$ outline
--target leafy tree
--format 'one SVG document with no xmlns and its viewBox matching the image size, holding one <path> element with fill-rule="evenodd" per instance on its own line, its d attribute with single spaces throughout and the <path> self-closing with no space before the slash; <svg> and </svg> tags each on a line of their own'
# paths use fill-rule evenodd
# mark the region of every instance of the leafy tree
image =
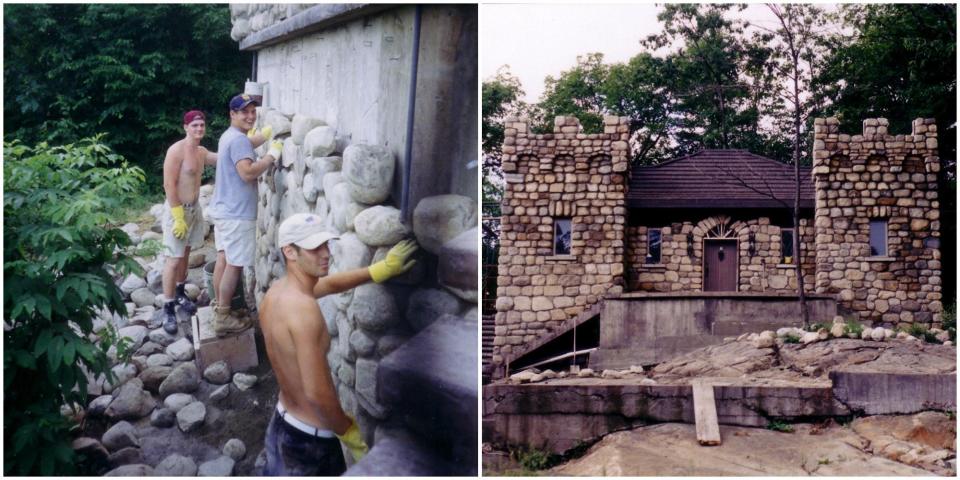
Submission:
<svg viewBox="0 0 960 480">
<path fill-rule="evenodd" d="M 607 110 L 603 88 L 609 73 L 609 66 L 603 63 L 603 53 L 591 53 L 584 56 L 578 56 L 576 65 L 570 70 L 562 72 L 558 79 L 548 75 L 545 80 L 545 90 L 538 107 L 542 110 L 542 126 L 552 132 L 553 118 L 561 115 L 577 117 L 585 133 L 600 133 L 603 129 L 603 116 Z"/>
<path fill-rule="evenodd" d="M 122 253 L 131 241 L 106 212 L 117 209 L 139 186 L 145 177 L 141 169 L 131 166 L 96 137 L 63 146 L 50 146 L 44 142 L 30 148 L 17 141 L 4 144 L 4 173 L 4 474 L 31 475 L 68 475 L 77 473 L 69 433 L 72 423 L 59 412 L 62 405 L 86 404 L 87 378 L 83 370 L 113 379 L 104 347 L 90 342 L 96 308 L 125 311 L 123 299 L 109 271 L 115 269 L 121 273 L 140 269 L 134 260 Z"/>
<path fill-rule="evenodd" d="M 219 132 L 227 127 L 226 102 L 239 90 L 250 71 L 250 54 L 241 52 L 230 38 L 229 7 L 215 4 L 17 4 L 4 6 L 4 98 L 5 140 L 18 139 L 30 145 L 43 141 L 64 144 L 101 132 L 111 133 L 104 140 L 116 151 L 150 173 L 160 174 L 165 149 L 183 134 L 180 120 L 184 111 L 195 108 L 208 112 L 208 131 Z M 207 136 L 207 147 L 215 147 L 215 135 Z M 159 190 L 160 182 L 149 182 L 150 187 Z"/>
<path fill-rule="evenodd" d="M 842 131 L 860 132 L 863 118 L 885 117 L 892 123 L 894 132 L 906 130 L 914 118 L 934 117 L 938 127 L 938 147 L 941 164 L 939 181 L 943 276 L 944 305 L 954 302 L 956 293 L 956 190 L 957 97 L 956 82 L 956 4 L 852 4 L 843 6 L 840 16 L 856 33 L 851 37 L 840 33 L 829 38 L 833 52 L 817 76 L 815 89 L 827 105 L 827 112 L 840 120 Z"/>
<path fill-rule="evenodd" d="M 519 99 L 523 94 L 519 79 L 511 75 L 507 66 L 503 66 L 494 78 L 482 83 L 482 124 L 483 152 L 482 209 L 483 214 L 482 231 L 483 294 L 485 314 L 489 313 L 496 298 L 497 263 L 499 251 L 499 229 L 500 204 L 502 200 L 503 182 L 501 168 L 501 148 L 504 137 L 504 118 L 510 115 L 515 115 L 524 109 L 524 104 Z"/>
</svg>

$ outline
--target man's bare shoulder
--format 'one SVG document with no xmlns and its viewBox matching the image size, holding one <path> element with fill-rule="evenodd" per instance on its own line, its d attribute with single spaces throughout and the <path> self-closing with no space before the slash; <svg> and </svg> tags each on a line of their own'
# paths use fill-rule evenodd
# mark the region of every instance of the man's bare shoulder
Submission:
<svg viewBox="0 0 960 480">
<path fill-rule="evenodd" d="M 287 283 L 285 279 L 277 282 L 269 288 L 262 302 L 268 305 L 261 313 L 269 320 L 274 319 L 286 322 L 292 326 L 304 321 L 313 322 L 322 317 L 318 304 L 313 297 L 300 291 Z"/>
<path fill-rule="evenodd" d="M 182 139 L 173 144 L 167 149 L 166 156 L 167 159 L 182 159 L 184 154 L 184 147 L 183 149 L 184 140 Z"/>
</svg>

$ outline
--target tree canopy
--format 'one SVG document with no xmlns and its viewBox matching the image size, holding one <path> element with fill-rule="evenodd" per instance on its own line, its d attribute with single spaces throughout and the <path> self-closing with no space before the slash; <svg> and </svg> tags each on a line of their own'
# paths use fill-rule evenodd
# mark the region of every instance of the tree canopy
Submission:
<svg viewBox="0 0 960 480">
<path fill-rule="evenodd" d="M 44 141 L 60 145 L 105 132 L 104 142 L 150 174 L 158 174 L 166 148 L 184 133 L 180 122 L 184 111 L 196 108 L 208 113 L 208 145 L 215 145 L 214 133 L 227 128 L 226 104 L 231 96 L 242 90 L 244 80 L 250 75 L 250 54 L 240 52 L 229 36 L 231 26 L 228 5 L 218 4 L 14 4 L 4 6 L 4 98 L 5 140 L 18 139 L 29 145 Z M 158 181 L 148 183 L 159 190 Z"/>
</svg>

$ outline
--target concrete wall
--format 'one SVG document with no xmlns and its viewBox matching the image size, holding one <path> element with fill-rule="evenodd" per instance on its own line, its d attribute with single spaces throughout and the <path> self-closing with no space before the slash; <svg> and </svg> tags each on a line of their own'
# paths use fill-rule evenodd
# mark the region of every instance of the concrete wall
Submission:
<svg viewBox="0 0 960 480">
<path fill-rule="evenodd" d="M 596 370 L 627 368 L 632 365 L 647 365 L 661 362 L 701 347 L 722 343 L 724 337 L 739 335 L 743 333 L 777 329 L 786 326 L 802 326 L 796 298 L 770 295 L 734 293 L 636 294 L 623 294 L 620 298 L 606 298 L 600 319 L 600 340 L 598 350 L 591 355 L 590 366 Z M 830 322 L 836 313 L 836 303 L 830 296 L 807 297 L 811 322 Z"/>
<path fill-rule="evenodd" d="M 387 433 L 423 423 L 387 390 L 382 366 L 407 343 L 432 335 L 429 326 L 444 314 L 456 319 L 477 318 L 477 283 L 476 71 L 477 17 L 475 5 L 422 7 L 420 57 L 417 78 L 412 160 L 405 158 L 415 6 L 318 5 L 311 7 L 266 4 L 231 7 L 235 30 L 244 49 L 257 51 L 256 81 L 265 83 L 263 106 L 259 109 L 258 126 L 273 125 L 276 138 L 284 141 L 282 161 L 260 176 L 255 293 L 258 303 L 271 283 L 285 273 L 280 251 L 276 247 L 277 227 L 293 213 L 310 212 L 319 216 L 326 229 L 341 236 L 332 249 L 331 273 L 365 267 L 384 258 L 389 248 L 403 238 L 415 236 L 420 246 L 415 269 L 383 284 L 369 284 L 318 300 L 333 341 L 328 359 L 343 410 L 356 417 L 368 444 L 391 436 Z M 476 360 L 476 338 L 463 338 L 455 353 Z M 443 391 L 446 384 L 439 380 L 423 388 L 427 394 Z M 408 208 L 403 209 L 403 178 L 409 172 Z M 455 373 L 461 376 L 476 385 L 476 368 Z M 432 369 L 432 365 L 409 363 L 409 369 Z M 476 469 L 471 459 L 459 466 Z M 475 402 L 475 396 L 457 401 Z M 404 441 L 384 443 L 413 445 Z"/>
</svg>

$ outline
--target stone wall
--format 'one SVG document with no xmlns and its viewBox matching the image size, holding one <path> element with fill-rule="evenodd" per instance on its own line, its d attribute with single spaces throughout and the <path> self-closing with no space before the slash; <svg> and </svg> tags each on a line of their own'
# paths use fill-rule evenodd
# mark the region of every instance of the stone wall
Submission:
<svg viewBox="0 0 960 480">
<path fill-rule="evenodd" d="M 661 261 L 657 264 L 645 264 L 645 258 L 648 252 L 647 233 L 649 226 L 631 225 L 627 226 L 627 291 L 680 292 L 703 291 L 703 239 L 716 238 L 719 231 L 728 232 L 728 238 L 737 239 L 739 252 L 738 291 L 745 292 L 795 294 L 797 285 L 794 265 L 781 264 L 781 226 L 772 225 L 767 216 L 738 222 L 722 215 L 706 218 L 696 224 L 690 222 L 674 223 L 661 227 Z M 804 244 L 802 267 L 804 271 L 805 290 L 812 293 L 814 289 L 815 262 L 814 235 L 808 219 L 800 219 L 801 240 Z M 754 234 L 755 254 L 749 254 L 749 235 Z"/>
<path fill-rule="evenodd" d="M 254 3 L 242 4 L 230 4 L 232 27 L 230 34 L 233 40 L 239 42 L 251 34 L 255 33 L 293 16 L 311 7 L 313 4 L 258 4 Z"/>
<path fill-rule="evenodd" d="M 837 118 L 817 118 L 814 125 L 814 170 L 816 194 L 815 226 L 816 234 L 816 292 L 836 294 L 841 306 L 854 312 L 863 320 L 890 324 L 913 323 L 938 324 L 941 320 L 941 269 L 939 244 L 940 228 L 937 177 L 940 167 L 937 151 L 937 127 L 933 119 L 915 119 L 909 136 L 888 134 L 888 122 L 884 118 L 863 120 L 863 134 L 841 134 Z M 869 241 L 869 223 L 872 218 L 888 220 L 888 255 L 871 256 Z"/>
<path fill-rule="evenodd" d="M 477 318 L 477 216 L 475 180 L 469 189 L 461 189 L 453 171 L 475 159 L 476 153 L 464 154 L 464 147 L 449 130 L 476 132 L 476 118 L 461 123 L 458 116 L 440 116 L 450 122 L 442 132 L 429 123 L 416 124 L 412 165 L 405 165 L 404 151 L 409 63 L 397 62 L 388 47 L 406 48 L 410 27 L 408 7 L 400 14 L 388 8 L 362 19 L 327 19 L 330 28 L 313 29 L 306 37 L 291 36 L 275 39 L 271 46 L 259 46 L 256 79 L 268 82 L 263 106 L 258 108 L 257 127 L 272 125 L 275 138 L 284 141 L 282 160 L 260 177 L 254 295 L 258 304 L 271 283 L 285 273 L 282 254 L 276 245 L 277 227 L 294 213 L 311 212 L 321 217 L 326 229 L 341 236 L 332 246 L 331 273 L 367 266 L 384 258 L 389 248 L 404 238 L 415 237 L 420 247 L 413 270 L 383 284 L 366 284 L 347 292 L 317 300 L 332 338 L 328 360 L 343 409 L 357 418 L 362 433 L 373 447 L 387 433 L 414 421 L 400 405 L 384 402 L 382 362 L 420 333 L 429 334 L 431 323 L 444 316 Z M 231 5 L 234 27 L 260 29 L 290 21 L 297 5 Z M 410 219 L 403 218 L 399 209 L 404 192 L 401 178 L 407 170 L 413 178 L 430 178 L 433 195 L 421 190 L 410 194 Z M 441 59 L 434 57 L 421 63 L 422 74 L 417 77 L 418 96 L 449 79 L 432 80 Z M 425 12 L 425 23 L 437 29 L 438 12 Z M 475 379 L 475 370 L 456 373 Z M 433 365 L 409 365 L 413 369 L 431 369 Z M 324 69 L 320 57 L 337 68 Z M 475 86 L 466 93 L 475 98 Z M 442 68 L 460 68 L 457 63 Z M 267 152 L 264 144 L 257 155 Z"/>
<path fill-rule="evenodd" d="M 584 134 L 576 117 L 557 117 L 552 134 L 533 134 L 526 121 L 511 117 L 506 120 L 502 163 L 506 184 L 502 206 L 502 230 L 498 271 L 494 363 L 502 362 L 512 350 L 544 334 L 596 302 L 605 294 L 621 292 L 623 288 L 624 231 L 626 215 L 625 195 L 628 161 L 628 126 L 626 117 L 604 117 L 604 134 Z M 553 255 L 554 217 L 572 218 L 572 243 L 570 255 Z"/>
</svg>

